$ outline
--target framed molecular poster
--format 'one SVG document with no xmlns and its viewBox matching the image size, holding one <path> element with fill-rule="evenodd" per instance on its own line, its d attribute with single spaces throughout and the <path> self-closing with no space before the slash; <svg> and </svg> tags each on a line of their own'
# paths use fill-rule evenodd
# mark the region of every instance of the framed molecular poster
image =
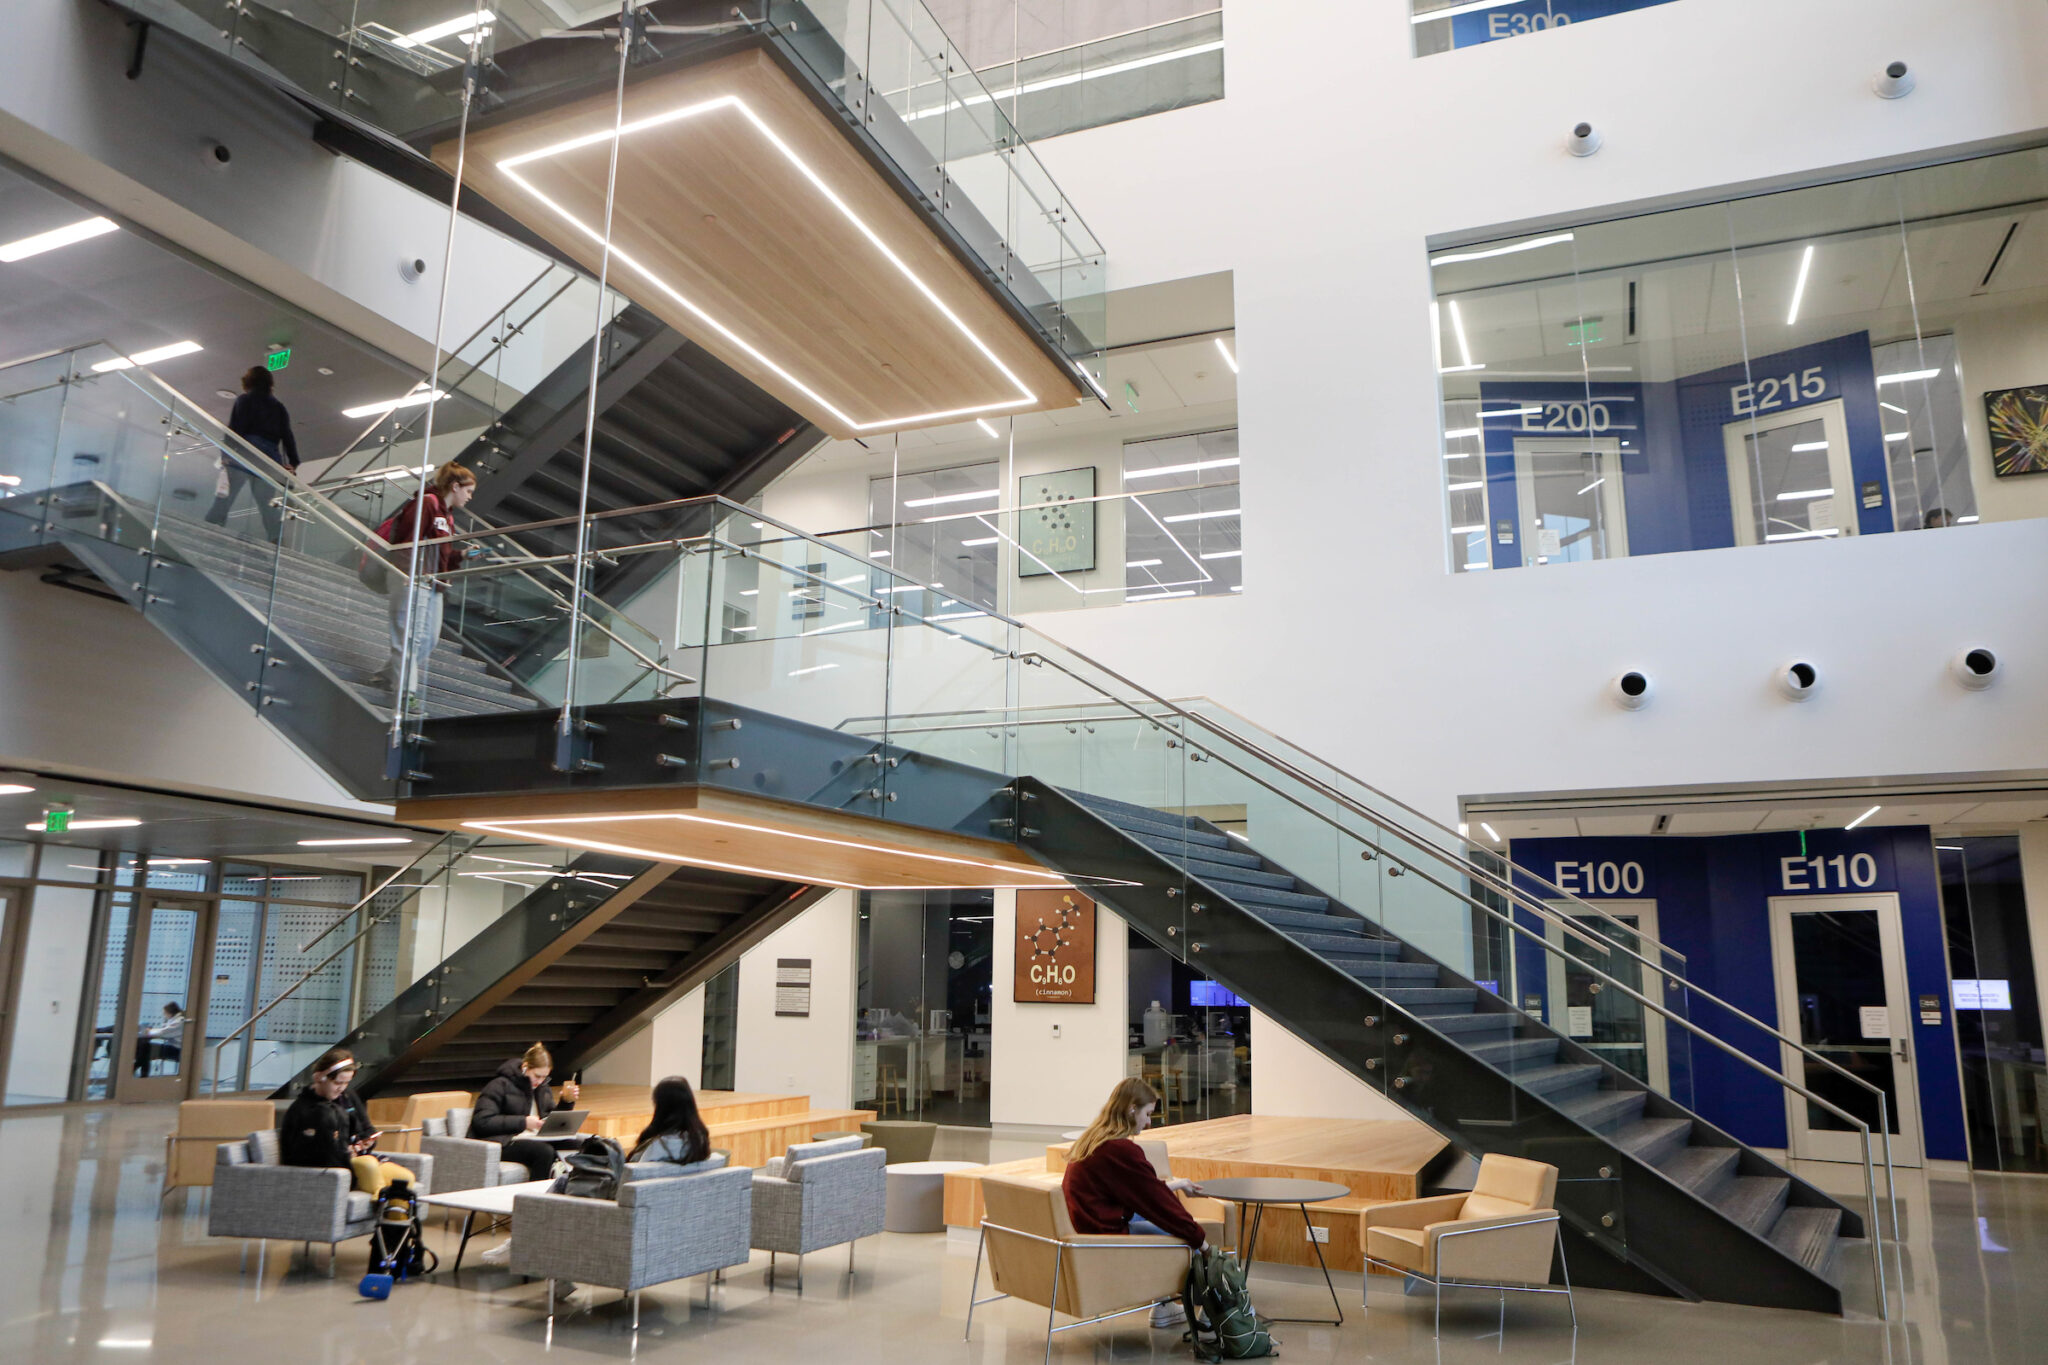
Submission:
<svg viewBox="0 0 2048 1365">
<path fill-rule="evenodd" d="M 1092 466 L 1020 477 L 1018 492 L 1018 544 L 1017 573 L 1020 578 L 1055 573 L 1086 572 L 1095 568 L 1096 469 Z"/>
<path fill-rule="evenodd" d="M 1092 900 L 1068 888 L 1018 890 L 1013 1001 L 1020 1003 L 1094 1004 L 1096 985 L 1096 905 Z"/>
</svg>

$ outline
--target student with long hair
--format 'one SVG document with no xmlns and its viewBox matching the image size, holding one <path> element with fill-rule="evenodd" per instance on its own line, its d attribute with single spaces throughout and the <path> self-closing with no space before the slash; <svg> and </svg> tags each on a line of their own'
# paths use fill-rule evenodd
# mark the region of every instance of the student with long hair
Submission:
<svg viewBox="0 0 2048 1365">
<path fill-rule="evenodd" d="M 504 1160 L 524 1165 L 532 1181 L 547 1179 L 557 1154 L 553 1146 L 527 1136 L 538 1130 L 557 1104 L 557 1091 L 549 1085 L 553 1064 L 546 1047 L 537 1041 L 519 1058 L 506 1061 L 477 1097 L 467 1135 L 472 1138 L 500 1142 Z M 560 1086 L 560 1098 L 574 1105 L 580 1094 L 573 1081 Z"/>
<path fill-rule="evenodd" d="M 1128 1077 L 1118 1083 L 1095 1120 L 1071 1146 L 1061 1186 L 1076 1233 L 1172 1236 L 1199 1250 L 1205 1244 L 1205 1233 L 1175 1193 L 1196 1190 L 1194 1183 L 1184 1179 L 1162 1180 L 1134 1138 L 1149 1127 L 1159 1095 L 1142 1078 Z M 1151 1321 L 1154 1327 L 1171 1327 L 1185 1320 L 1181 1306 L 1164 1302 L 1155 1305 Z"/>
<path fill-rule="evenodd" d="M 686 1077 L 672 1076 L 657 1082 L 652 1091 L 654 1113 L 626 1159 L 631 1162 L 663 1162 L 686 1166 L 695 1165 L 711 1156 L 710 1136 L 698 1108 L 693 1089 Z"/>
<path fill-rule="evenodd" d="M 379 1133 L 373 1129 L 361 1100 L 349 1089 L 358 1066 L 350 1050 L 334 1047 L 315 1061 L 310 1082 L 287 1110 L 279 1126 L 280 1160 L 285 1166 L 350 1169 L 353 1187 L 375 1197 L 394 1179 L 413 1180 L 413 1173 L 403 1166 L 381 1161 L 372 1152 Z"/>
<path fill-rule="evenodd" d="M 452 460 L 435 470 L 425 490 L 408 500 L 378 531 L 392 549 L 385 577 L 389 606 L 390 652 L 387 662 L 370 680 L 372 686 L 393 688 L 398 703 L 413 711 L 421 708 L 420 683 L 427 675 L 427 663 L 441 636 L 446 582 L 438 577 L 457 568 L 465 551 L 458 545 L 446 543 L 412 549 L 416 542 L 441 539 L 455 534 L 454 514 L 469 501 L 477 486 L 475 473 Z M 408 580 L 407 568 L 416 566 L 417 576 Z M 411 650 L 407 652 L 408 629 L 411 634 Z"/>
</svg>

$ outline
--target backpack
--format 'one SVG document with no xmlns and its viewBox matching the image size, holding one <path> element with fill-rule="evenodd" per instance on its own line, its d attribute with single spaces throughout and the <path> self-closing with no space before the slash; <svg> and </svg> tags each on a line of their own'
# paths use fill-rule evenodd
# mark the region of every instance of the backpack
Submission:
<svg viewBox="0 0 2048 1365">
<path fill-rule="evenodd" d="M 1188 1324 L 1188 1337 L 1198 1358 L 1210 1362 L 1271 1356 L 1278 1353 L 1266 1320 L 1256 1314 L 1248 1294 L 1245 1269 L 1232 1252 L 1204 1246 L 1193 1254 L 1183 1295 Z"/>
<path fill-rule="evenodd" d="M 424 1243 L 418 1200 L 409 1181 L 395 1180 L 383 1188 L 375 1204 L 368 1267 L 358 1290 L 366 1297 L 386 1298 L 393 1282 L 420 1277 L 438 1268 L 438 1258 Z"/>
<path fill-rule="evenodd" d="M 373 592 L 382 595 L 388 592 L 391 573 L 391 569 L 385 553 L 366 548 L 361 554 L 356 573 L 359 582 Z M 399 519 L 410 505 L 409 503 L 377 527 L 375 534 L 388 544 Z"/>
<path fill-rule="evenodd" d="M 584 1138 L 580 1146 L 558 1159 L 554 1168 L 555 1178 L 549 1192 L 585 1198 L 615 1200 L 624 1176 L 624 1153 L 619 1143 L 609 1138 L 592 1135 Z"/>
</svg>

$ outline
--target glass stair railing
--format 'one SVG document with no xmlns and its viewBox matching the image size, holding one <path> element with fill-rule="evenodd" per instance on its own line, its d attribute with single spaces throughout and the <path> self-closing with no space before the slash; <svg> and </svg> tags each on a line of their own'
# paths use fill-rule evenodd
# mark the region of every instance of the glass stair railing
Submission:
<svg viewBox="0 0 2048 1365">
<path fill-rule="evenodd" d="M 1174 704 L 1018 623 L 895 572 L 875 529 L 817 538 L 727 501 L 708 499 L 658 509 L 682 533 L 639 541 L 631 514 L 518 530 L 522 542 L 573 577 L 578 563 L 655 558 L 654 588 L 630 606 L 678 677 L 577 667 L 588 649 L 568 648 L 561 684 L 583 762 L 517 770 L 477 752 L 436 745 L 434 789 L 467 792 L 670 785 L 713 786 L 895 823 L 1017 841 L 1190 966 L 1255 1004 L 1467 1151 L 1536 1154 L 1566 1172 L 1559 1205 L 1583 1239 L 1609 1253 L 1585 1282 L 1838 1312 L 1847 1255 L 1867 1255 L 1883 1312 L 1883 1253 L 1871 1219 L 1893 1119 L 1881 1093 L 1692 982 L 1681 956 L 1315 758 L 1211 706 Z M 1702 1070 L 1751 1077 L 1856 1136 L 1867 1153 L 1863 1213 L 1789 1173 L 1703 1114 Z M 1566 1030 L 1562 998 L 1532 1012 L 1519 1005 L 1561 976 L 1593 999 L 1592 1016 L 1633 1036 L 1632 1050 Z M 1786 1076 L 1781 1059 L 1796 1052 L 1827 1095 Z"/>
<path fill-rule="evenodd" d="M 407 719 L 394 722 L 390 689 L 378 679 L 388 664 L 393 632 L 391 597 L 364 584 L 363 569 L 388 551 L 361 523 L 247 446 L 208 413 L 107 346 L 94 345 L 0 368 L 0 553 L 69 555 L 92 571 L 359 798 L 388 800 L 412 781 L 419 725 L 428 719 L 561 705 L 560 680 L 571 606 L 565 577 L 501 533 L 473 533 L 463 544 L 472 562 L 493 566 L 487 583 L 460 581 L 445 587 L 445 633 L 421 673 L 416 705 Z M 657 636 L 587 595 L 574 613 L 586 654 L 630 661 L 632 677 L 663 676 Z M 247 501 L 219 497 L 230 465 L 250 473 Z"/>
</svg>

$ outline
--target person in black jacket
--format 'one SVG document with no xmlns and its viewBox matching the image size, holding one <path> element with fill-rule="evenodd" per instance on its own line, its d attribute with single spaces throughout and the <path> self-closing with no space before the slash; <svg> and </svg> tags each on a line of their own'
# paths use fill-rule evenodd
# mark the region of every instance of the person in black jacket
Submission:
<svg viewBox="0 0 2048 1365">
<path fill-rule="evenodd" d="M 554 1147 L 526 1136 L 542 1127 L 542 1122 L 556 1106 L 556 1092 L 548 1084 L 552 1069 L 552 1057 L 541 1043 L 535 1042 L 520 1059 L 506 1061 L 477 1097 L 468 1133 L 471 1138 L 498 1141 L 503 1148 L 503 1159 L 526 1166 L 532 1180 L 547 1179 L 556 1156 Z M 561 1098 L 572 1104 L 578 1099 L 579 1089 L 572 1081 L 561 1087 Z"/>
<path fill-rule="evenodd" d="M 412 1173 L 403 1166 L 381 1161 L 371 1152 L 379 1133 L 373 1130 L 361 1101 L 349 1088 L 358 1067 L 351 1051 L 335 1047 L 315 1062 L 311 1081 L 288 1108 L 279 1128 L 281 1162 L 287 1166 L 351 1169 L 353 1187 L 375 1197 L 393 1180 L 413 1180 Z"/>
<path fill-rule="evenodd" d="M 297 470 L 300 460 L 287 409 L 273 394 L 274 377 L 264 366 L 253 366 L 241 377 L 242 394 L 235 400 L 228 423 L 228 429 L 285 470 Z M 273 471 L 264 471 L 270 478 L 262 477 L 237 462 L 239 455 L 223 459 L 226 490 L 218 494 L 206 518 L 209 523 L 225 527 L 230 507 L 244 486 L 249 488 L 271 542 L 278 538 L 282 512 L 271 503 L 270 482 L 277 477 Z"/>
</svg>

